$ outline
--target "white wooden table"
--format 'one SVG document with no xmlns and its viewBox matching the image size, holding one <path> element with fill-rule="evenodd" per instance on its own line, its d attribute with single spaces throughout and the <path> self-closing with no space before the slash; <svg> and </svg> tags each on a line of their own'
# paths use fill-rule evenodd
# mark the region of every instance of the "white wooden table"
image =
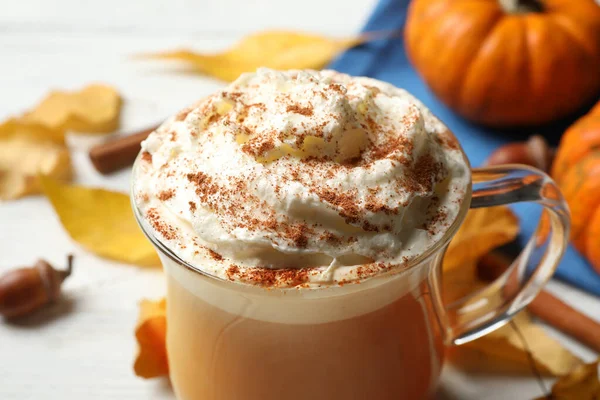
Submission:
<svg viewBox="0 0 600 400">
<path fill-rule="evenodd" d="M 123 130 L 143 128 L 159 121 L 182 107 L 220 87 L 222 83 L 208 78 L 176 73 L 158 63 L 133 61 L 130 56 L 136 53 L 183 47 L 211 50 L 223 49 L 247 33 L 268 28 L 294 29 L 343 36 L 358 31 L 377 0 L 330 1 L 316 0 L 191 1 L 109 0 L 94 2 L 72 0 L 21 0 L 3 2 L 0 14 L 0 119 L 20 112 L 36 103 L 50 88 L 75 89 L 96 80 L 118 87 L 126 101 L 122 120 Z M 68 252 L 76 255 L 75 272 L 65 285 L 65 300 L 43 313 L 17 324 L 0 323 L 0 400 L 93 399 L 175 399 L 166 380 L 145 381 L 134 376 L 132 366 L 136 345 L 133 334 L 139 298 L 164 295 L 164 280 L 160 270 L 146 270 L 101 259 L 85 252 L 66 235 L 47 201 L 41 196 L 0 204 L 0 273 L 16 266 L 30 264 L 40 256 L 60 267 Z M 447 367 L 438 399 L 528 399 L 541 394 L 532 378 L 483 377 L 469 376 Z M 87 159 L 86 151 L 96 139 L 76 137 L 69 140 L 78 181 L 90 185 L 126 191 L 128 187 L 129 170 L 106 178 L 95 172 Z M 550 289 L 600 320 L 598 300 L 561 284 L 552 283 Z M 593 355 L 577 345 L 567 343 L 589 361 Z"/>
</svg>

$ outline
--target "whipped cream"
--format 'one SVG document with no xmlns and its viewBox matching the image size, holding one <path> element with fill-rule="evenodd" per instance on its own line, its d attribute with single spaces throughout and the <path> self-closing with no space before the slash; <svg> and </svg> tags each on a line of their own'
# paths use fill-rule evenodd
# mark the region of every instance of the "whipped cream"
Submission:
<svg viewBox="0 0 600 400">
<path fill-rule="evenodd" d="M 205 272 L 226 279 L 268 286 L 314 286 L 360 280 L 394 268 L 400 269 L 440 240 L 457 217 L 470 186 L 470 170 L 461 148 L 452 134 L 425 106 L 404 90 L 374 79 L 350 76 L 332 71 L 279 71 L 261 69 L 254 73 L 244 74 L 232 84 L 169 119 L 143 142 L 141 155 L 136 164 L 133 187 L 134 201 L 146 228 L 183 260 Z"/>
</svg>

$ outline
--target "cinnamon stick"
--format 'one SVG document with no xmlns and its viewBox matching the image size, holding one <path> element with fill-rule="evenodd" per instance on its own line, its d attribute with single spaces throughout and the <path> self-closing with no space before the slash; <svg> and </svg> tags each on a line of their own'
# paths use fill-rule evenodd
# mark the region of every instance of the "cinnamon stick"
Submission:
<svg viewBox="0 0 600 400">
<path fill-rule="evenodd" d="M 573 308 L 547 291 L 542 290 L 532 302 L 527 306 L 527 310 L 537 317 L 544 321 L 555 328 L 579 341 L 595 351 L 600 353 L 600 323 L 594 320 L 577 310 Z M 479 277 L 485 280 L 492 280 L 500 276 L 511 265 L 511 260 L 505 255 L 498 253 L 489 253 L 480 260 L 478 264 L 478 269 Z M 505 292 L 505 295 L 512 293 L 517 289 L 517 280 L 509 278 Z"/>
<path fill-rule="evenodd" d="M 134 161 L 141 149 L 141 142 L 146 139 L 151 132 L 155 130 L 158 126 L 154 126 L 150 128 L 135 132 L 129 135 L 120 137 L 95 146 L 89 150 L 89 154 L 90 160 L 97 171 L 103 174 L 111 173 L 126 167 L 132 165 Z"/>
</svg>

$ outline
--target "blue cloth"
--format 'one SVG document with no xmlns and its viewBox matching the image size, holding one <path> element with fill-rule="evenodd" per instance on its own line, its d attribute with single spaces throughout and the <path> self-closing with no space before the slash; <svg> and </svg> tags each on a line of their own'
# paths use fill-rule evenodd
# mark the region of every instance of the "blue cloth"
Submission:
<svg viewBox="0 0 600 400">
<path fill-rule="evenodd" d="M 512 140 L 522 140 L 530 135 L 532 131 L 497 131 L 472 124 L 455 114 L 438 100 L 429 90 L 417 74 L 407 59 L 402 37 L 395 37 L 372 42 L 347 51 L 331 64 L 330 68 L 353 75 L 373 77 L 406 89 L 422 101 L 456 134 L 473 166 L 480 165 L 497 146 Z M 600 277 L 577 251 L 570 246 L 556 273 L 558 278 L 600 296 Z M 409 0 L 380 0 L 363 30 L 368 31 L 401 30 L 405 21 Z M 521 204 L 514 207 L 522 222 L 522 235 L 524 240 L 532 234 L 539 218 L 539 206 Z M 573 122 L 574 117 L 534 130 L 544 134 L 550 141 L 555 143 L 567 125 Z"/>
</svg>

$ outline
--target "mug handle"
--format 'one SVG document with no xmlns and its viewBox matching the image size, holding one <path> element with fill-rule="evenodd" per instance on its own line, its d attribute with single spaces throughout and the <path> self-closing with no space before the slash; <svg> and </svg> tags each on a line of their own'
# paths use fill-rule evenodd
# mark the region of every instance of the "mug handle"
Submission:
<svg viewBox="0 0 600 400">
<path fill-rule="evenodd" d="M 472 169 L 473 188 L 471 208 L 489 207 L 524 202 L 533 202 L 544 206 L 544 212 L 536 230 L 521 253 L 513 262 L 506 272 L 484 289 L 446 306 L 450 343 L 458 345 L 472 341 L 502 326 L 532 301 L 552 276 L 568 244 L 570 224 L 569 210 L 558 187 L 550 177 L 537 169 L 522 165 L 504 165 L 491 167 Z M 512 289 L 507 293 L 508 280 Z"/>
</svg>

